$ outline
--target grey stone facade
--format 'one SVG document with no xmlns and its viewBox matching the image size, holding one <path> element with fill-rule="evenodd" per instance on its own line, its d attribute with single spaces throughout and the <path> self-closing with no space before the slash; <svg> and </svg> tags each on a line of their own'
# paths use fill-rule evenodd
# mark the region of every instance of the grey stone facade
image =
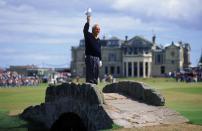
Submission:
<svg viewBox="0 0 202 131">
<path fill-rule="evenodd" d="M 173 72 L 184 69 L 189 67 L 190 63 L 190 45 L 187 43 L 178 42 L 180 43 L 172 43 L 168 45 L 163 47 L 159 45 L 155 42 L 155 38 L 154 36 L 152 42 L 140 36 L 136 36 L 128 40 L 122 40 L 115 37 L 108 39 L 101 39 L 102 51 L 102 59 L 103 65 L 100 71 L 100 77 L 103 79 L 104 75 L 111 74 L 115 77 L 140 77 L 163 76 L 169 72 Z M 84 40 L 80 40 L 80 43 L 78 47 L 72 47 L 72 52 L 71 71 L 73 76 L 85 77 L 85 44 Z"/>
</svg>

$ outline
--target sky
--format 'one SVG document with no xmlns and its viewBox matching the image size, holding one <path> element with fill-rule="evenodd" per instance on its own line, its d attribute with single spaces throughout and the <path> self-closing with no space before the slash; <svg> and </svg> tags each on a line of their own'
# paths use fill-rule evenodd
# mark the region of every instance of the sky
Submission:
<svg viewBox="0 0 202 131">
<path fill-rule="evenodd" d="M 0 67 L 8 67 L 11 65 L 29 65 L 33 64 L 42 67 L 69 67 L 71 60 L 71 46 L 79 46 L 79 42 L 83 37 L 82 31 L 86 20 L 85 11 L 88 7 L 92 9 L 92 20 L 91 25 L 98 23 L 101 28 L 100 39 L 104 36 L 108 38 L 115 36 L 121 39 L 125 39 L 126 34 L 129 39 L 137 35 L 138 35 L 150 40 L 155 33 L 156 37 L 156 41 L 158 44 L 165 45 L 169 44 L 173 41 L 176 42 L 180 41 L 190 43 L 191 47 L 191 62 L 193 66 L 196 66 L 201 55 L 202 51 L 202 1 L 200 0 L 120 0 L 103 0 L 99 1 L 87 0 L 25 0 L 0 0 Z"/>
</svg>

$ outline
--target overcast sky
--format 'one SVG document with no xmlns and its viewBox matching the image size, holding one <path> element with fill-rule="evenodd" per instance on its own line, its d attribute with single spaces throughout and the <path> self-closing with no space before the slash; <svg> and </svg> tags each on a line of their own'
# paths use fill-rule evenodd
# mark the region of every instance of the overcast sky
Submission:
<svg viewBox="0 0 202 131">
<path fill-rule="evenodd" d="M 84 13 L 87 8 L 91 7 L 93 12 L 92 17 L 92 25 L 95 23 L 99 23 L 101 27 L 101 31 L 100 38 L 104 35 L 108 37 L 115 36 L 121 39 L 124 39 L 125 35 L 128 35 L 129 39 L 137 35 L 143 36 L 150 41 L 154 32 L 157 37 L 157 43 L 164 45 L 170 44 L 172 41 L 176 42 L 181 41 L 190 43 L 191 47 L 191 61 L 193 65 L 197 65 L 202 49 L 202 0 L 121 0 L 103 0 L 99 1 L 87 0 L 25 0 L 0 0 L 0 67 L 7 67 L 11 65 L 21 65 L 34 64 L 40 66 L 65 67 L 69 67 L 71 59 L 71 46 L 78 46 L 79 40 L 83 38 L 82 30 L 86 20 Z"/>
</svg>

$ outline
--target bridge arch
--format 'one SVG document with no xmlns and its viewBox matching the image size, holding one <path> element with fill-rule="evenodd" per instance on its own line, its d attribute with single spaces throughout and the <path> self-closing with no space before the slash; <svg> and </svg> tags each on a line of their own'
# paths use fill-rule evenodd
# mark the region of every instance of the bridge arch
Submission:
<svg viewBox="0 0 202 131">
<path fill-rule="evenodd" d="M 74 83 L 63 83 L 65 84 L 57 85 L 51 85 L 47 88 L 46 93 L 45 102 L 40 105 L 35 106 L 31 106 L 24 110 L 22 114 L 21 113 L 21 117 L 27 120 L 35 121 L 41 123 L 48 129 L 56 129 L 54 128 L 58 126 L 62 128 L 63 124 L 61 126 L 58 121 L 62 122 L 69 121 L 68 119 L 71 118 L 75 118 L 75 123 L 80 123 L 81 127 L 85 127 L 87 131 L 93 131 L 111 128 L 113 123 L 112 119 L 109 117 L 103 106 L 104 102 L 104 100 L 102 92 L 94 85 L 90 84 L 86 84 L 78 85 Z M 74 123 L 69 123 L 74 129 Z"/>
<path fill-rule="evenodd" d="M 80 116 L 73 112 L 67 112 L 69 113 L 64 113 L 61 115 L 59 117 L 52 125 L 50 131 L 69 131 L 67 130 L 72 131 L 87 131 L 87 127 L 85 126 L 84 121 Z"/>
</svg>

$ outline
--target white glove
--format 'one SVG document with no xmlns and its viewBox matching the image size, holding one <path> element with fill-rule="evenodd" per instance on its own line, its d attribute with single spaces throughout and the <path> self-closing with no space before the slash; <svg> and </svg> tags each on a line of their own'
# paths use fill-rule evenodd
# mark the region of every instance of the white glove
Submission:
<svg viewBox="0 0 202 131">
<path fill-rule="evenodd" d="M 99 67 L 102 67 L 102 61 L 99 62 Z"/>
</svg>

